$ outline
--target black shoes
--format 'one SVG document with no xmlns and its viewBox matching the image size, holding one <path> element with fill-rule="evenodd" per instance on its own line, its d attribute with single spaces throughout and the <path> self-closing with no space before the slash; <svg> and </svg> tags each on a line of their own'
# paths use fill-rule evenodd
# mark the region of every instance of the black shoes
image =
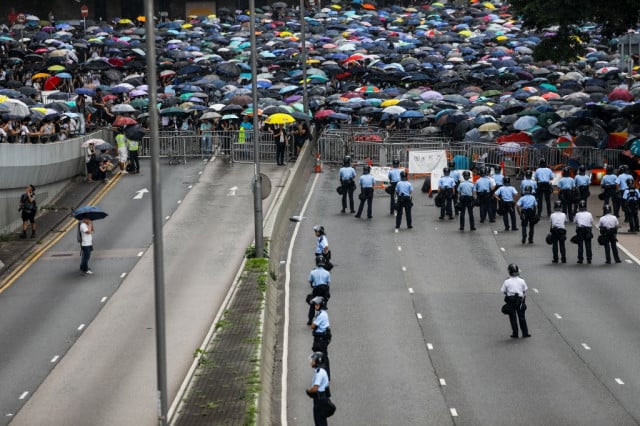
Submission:
<svg viewBox="0 0 640 426">
<path fill-rule="evenodd" d="M 513 334 L 509 336 L 512 338 L 516 338 L 520 337 L 516 334 Z"/>
<path fill-rule="evenodd" d="M 529 338 L 533 336 L 531 334 L 527 334 L 522 336 L 524 338 Z"/>
</svg>

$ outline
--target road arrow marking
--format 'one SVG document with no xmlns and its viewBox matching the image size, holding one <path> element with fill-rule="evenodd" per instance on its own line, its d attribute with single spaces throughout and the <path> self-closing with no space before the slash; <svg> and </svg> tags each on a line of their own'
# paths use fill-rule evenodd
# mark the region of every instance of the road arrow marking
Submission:
<svg viewBox="0 0 640 426">
<path fill-rule="evenodd" d="M 238 187 L 236 186 L 232 186 L 234 187 L 229 188 L 229 192 L 228 192 L 227 196 L 235 196 L 238 189 Z"/>
<path fill-rule="evenodd" d="M 144 195 L 144 194 L 150 192 L 145 188 L 142 189 L 137 191 L 133 198 L 134 199 L 142 199 Z"/>
</svg>

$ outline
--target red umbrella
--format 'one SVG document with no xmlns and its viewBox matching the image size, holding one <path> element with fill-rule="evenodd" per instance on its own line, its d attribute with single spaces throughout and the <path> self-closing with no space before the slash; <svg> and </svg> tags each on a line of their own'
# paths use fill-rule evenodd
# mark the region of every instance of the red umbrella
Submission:
<svg viewBox="0 0 640 426">
<path fill-rule="evenodd" d="M 314 117 L 317 119 L 324 119 L 331 115 L 335 113 L 335 111 L 328 109 L 324 109 L 326 110 L 320 110 L 315 113 Z"/>
<path fill-rule="evenodd" d="M 628 133 L 626 132 L 617 132 L 615 133 L 611 133 L 608 135 L 607 142 L 607 148 L 610 149 L 617 148 L 625 144 L 628 137 Z"/>
<path fill-rule="evenodd" d="M 621 100 L 619 101 L 629 102 L 633 100 L 634 98 L 632 94 L 627 90 L 622 88 L 617 88 L 613 90 L 607 95 L 608 100 L 610 101 Z"/>
<path fill-rule="evenodd" d="M 113 127 L 120 127 L 137 124 L 136 120 L 130 117 L 122 116 L 118 116 L 114 121 L 112 124 Z"/>
<path fill-rule="evenodd" d="M 60 77 L 54 76 L 48 77 L 44 84 L 43 89 L 48 91 L 51 90 L 55 90 L 57 86 L 62 80 Z"/>
</svg>

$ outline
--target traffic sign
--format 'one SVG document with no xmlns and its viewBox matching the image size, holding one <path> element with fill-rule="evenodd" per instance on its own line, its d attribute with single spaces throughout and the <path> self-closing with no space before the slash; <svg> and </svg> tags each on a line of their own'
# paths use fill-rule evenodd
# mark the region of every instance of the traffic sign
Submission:
<svg viewBox="0 0 640 426">
<path fill-rule="evenodd" d="M 17 20 L 19 23 L 23 23 L 26 22 L 26 15 L 21 13 L 17 16 Z"/>
<path fill-rule="evenodd" d="M 89 10 L 88 6 L 84 5 L 81 8 L 81 14 L 83 18 L 86 18 L 88 16 Z"/>
</svg>

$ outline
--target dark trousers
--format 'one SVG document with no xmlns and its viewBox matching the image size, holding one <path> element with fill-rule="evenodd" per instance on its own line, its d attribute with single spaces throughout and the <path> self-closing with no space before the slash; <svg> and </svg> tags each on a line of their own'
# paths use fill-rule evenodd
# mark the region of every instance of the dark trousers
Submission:
<svg viewBox="0 0 640 426">
<path fill-rule="evenodd" d="M 592 236 L 590 227 L 578 227 L 576 230 L 578 237 L 578 261 L 581 262 L 584 260 L 584 253 L 586 250 L 586 256 L 589 263 L 592 259 L 592 248 L 591 244 Z"/>
<path fill-rule="evenodd" d="M 393 214 L 396 210 L 396 195 L 395 190 L 397 183 L 398 182 L 390 182 L 390 186 L 391 186 L 393 190 L 390 195 L 390 214 Z"/>
<path fill-rule="evenodd" d="M 129 159 L 131 164 L 132 164 L 134 173 L 139 173 L 140 169 L 140 168 L 138 152 L 137 150 L 135 151 L 129 151 Z"/>
<path fill-rule="evenodd" d="M 575 213 L 574 209 L 575 205 L 573 201 L 573 194 L 572 190 L 568 190 L 564 189 L 566 190 L 561 190 L 559 199 L 562 203 L 562 210 L 567 216 L 570 222 L 572 221 Z"/>
<path fill-rule="evenodd" d="M 511 304 L 515 304 L 516 306 L 515 310 L 509 314 L 509 319 L 512 330 L 512 335 L 517 337 L 518 333 L 518 322 L 523 336 L 529 335 L 525 314 L 525 310 L 521 309 L 522 303 L 522 298 L 518 296 L 505 296 L 505 302 Z"/>
<path fill-rule="evenodd" d="M 606 185 L 604 188 L 604 194 L 603 205 L 613 205 L 613 212 L 616 217 L 618 216 L 620 206 L 619 205 L 619 200 L 617 196 L 617 192 L 614 185 Z"/>
<path fill-rule="evenodd" d="M 325 300 L 325 306 L 327 305 L 330 297 L 330 289 L 328 285 L 318 285 L 312 288 L 311 299 L 321 295 Z M 314 304 L 309 303 L 308 319 L 308 323 L 311 324 L 315 316 L 315 309 Z"/>
<path fill-rule="evenodd" d="M 521 218 L 522 240 L 523 244 L 528 238 L 529 243 L 533 243 L 534 231 L 535 224 L 533 220 L 532 220 L 525 217 Z M 529 228 L 528 232 L 527 233 L 527 228 Z"/>
<path fill-rule="evenodd" d="M 515 208 L 513 202 L 502 202 L 503 206 L 503 219 L 504 225 L 506 230 L 512 229 L 517 231 L 516 217 Z M 511 222 L 511 227 L 509 222 L 509 218 Z"/>
<path fill-rule="evenodd" d="M 367 204 L 367 218 L 372 218 L 372 204 L 374 192 L 373 188 L 362 188 L 361 190 L 364 195 L 364 199 L 360 199 L 359 207 L 357 212 L 355 216 L 360 217 L 364 208 L 365 200 Z"/>
<path fill-rule="evenodd" d="M 80 269 L 82 272 L 86 272 L 90 269 L 88 265 L 91 255 L 92 250 L 92 246 L 81 246 L 81 258 Z"/>
<path fill-rule="evenodd" d="M 579 199 L 574 201 L 574 207 L 573 209 L 574 213 L 578 211 L 578 205 L 579 201 L 584 201 L 586 205 L 590 196 L 589 186 L 587 185 L 577 186 L 579 195 Z"/>
<path fill-rule="evenodd" d="M 313 400 L 314 401 L 313 405 L 313 409 L 314 425 L 317 426 L 327 426 L 327 418 L 322 414 L 321 403 L 320 399 L 316 396 Z"/>
<path fill-rule="evenodd" d="M 451 195 L 445 195 L 444 199 L 443 197 L 440 213 L 440 217 L 442 220 L 446 214 L 449 218 L 453 218 L 453 212 L 452 208 L 453 196 Z"/>
<path fill-rule="evenodd" d="M 552 253 L 554 262 L 558 262 L 558 252 L 560 252 L 561 261 L 564 263 L 566 262 L 566 248 L 565 244 L 566 238 L 566 230 L 559 228 L 554 228 L 551 230 L 552 238 Z"/>
<path fill-rule="evenodd" d="M 350 210 L 352 213 L 355 212 L 353 195 L 355 188 L 355 184 L 350 182 L 348 183 L 342 183 L 343 190 L 342 199 L 342 210 L 345 211 L 347 206 L 347 198 L 348 196 Z"/>
<path fill-rule="evenodd" d="M 639 207 L 632 207 L 628 205 L 627 206 L 628 216 L 629 220 L 629 224 L 631 232 L 636 232 L 640 231 L 639 227 L 638 208 Z"/>
<path fill-rule="evenodd" d="M 277 142 L 276 143 L 276 161 L 277 165 L 283 165 L 285 164 L 284 159 L 285 155 L 286 145 L 285 143 Z"/>
<path fill-rule="evenodd" d="M 461 207 L 460 212 L 460 229 L 463 230 L 465 226 L 465 215 L 468 211 L 470 229 L 473 230 L 475 229 L 474 213 L 473 214 L 474 201 L 471 196 L 460 196 L 460 203 Z"/>
<path fill-rule="evenodd" d="M 616 242 L 617 240 L 614 233 L 613 235 L 609 235 L 605 237 L 604 247 L 605 253 L 606 262 L 611 264 L 611 254 L 613 254 L 614 261 L 617 263 L 620 263 L 620 260 Z"/>
<path fill-rule="evenodd" d="M 412 206 L 411 207 L 412 202 L 411 201 L 407 203 L 398 204 L 397 208 L 396 223 L 396 228 L 400 228 L 403 214 L 403 209 L 406 216 L 407 227 L 412 227 L 412 218 L 411 214 Z"/>
<path fill-rule="evenodd" d="M 538 209 L 538 217 L 540 217 L 542 212 L 543 204 L 543 199 L 546 203 L 547 216 L 551 216 L 551 186 L 549 182 L 539 182 L 537 187 L 535 196 L 537 201 Z"/>
<path fill-rule="evenodd" d="M 482 224 L 489 215 L 489 221 L 495 221 L 495 216 L 491 216 L 491 208 L 492 200 L 491 196 L 489 192 L 478 193 L 480 203 L 479 207 L 480 211 L 480 221 Z"/>
</svg>

